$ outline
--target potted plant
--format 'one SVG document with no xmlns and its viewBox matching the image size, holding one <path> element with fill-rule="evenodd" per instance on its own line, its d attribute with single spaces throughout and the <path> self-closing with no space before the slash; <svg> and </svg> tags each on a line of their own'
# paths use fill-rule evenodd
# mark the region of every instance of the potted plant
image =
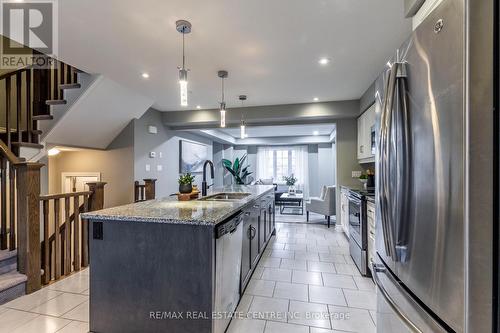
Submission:
<svg viewBox="0 0 500 333">
<path fill-rule="evenodd" d="M 234 163 L 226 159 L 222 160 L 224 168 L 230 173 L 231 173 L 234 178 L 236 184 L 239 185 L 244 185 L 246 180 L 246 177 L 253 173 L 248 171 L 249 165 L 246 166 L 242 168 L 242 166 L 247 157 L 247 153 L 240 158 L 236 158 L 234 162 Z"/>
<path fill-rule="evenodd" d="M 362 183 L 364 188 L 366 189 L 366 185 L 368 180 L 368 175 L 366 174 L 360 174 L 362 175 L 358 177 L 360 178 L 358 178 L 361 183 Z"/>
<path fill-rule="evenodd" d="M 194 182 L 195 177 L 189 173 L 185 173 L 187 174 L 181 174 L 178 181 L 179 183 L 179 192 L 184 194 L 191 193 L 193 189 L 192 186 L 193 180 Z"/>
<path fill-rule="evenodd" d="M 296 179 L 292 173 L 290 176 L 283 176 L 283 180 L 285 180 L 286 184 L 289 188 L 288 187 L 288 192 L 290 195 L 294 195 L 296 193 L 295 184 L 296 183 L 298 179 L 297 178 Z"/>
</svg>

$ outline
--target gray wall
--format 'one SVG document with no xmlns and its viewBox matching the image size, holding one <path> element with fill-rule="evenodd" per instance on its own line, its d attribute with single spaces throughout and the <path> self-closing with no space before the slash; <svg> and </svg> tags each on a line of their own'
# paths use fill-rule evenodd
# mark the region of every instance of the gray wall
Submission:
<svg viewBox="0 0 500 333">
<path fill-rule="evenodd" d="M 360 110 L 360 114 L 362 113 L 370 107 L 375 101 L 375 90 L 376 92 L 375 85 L 375 80 L 368 88 L 361 97 L 359 106 Z"/>
<path fill-rule="evenodd" d="M 337 178 L 336 182 L 338 190 L 337 191 L 337 212 L 340 213 L 340 185 L 360 187 L 361 184 L 357 178 L 352 178 L 352 171 L 359 171 L 363 169 L 359 164 L 357 158 L 357 119 L 353 118 L 354 119 L 342 119 L 337 122 L 336 131 L 337 136 L 336 137 L 336 174 Z"/>
<path fill-rule="evenodd" d="M 157 178 L 156 193 L 157 199 L 178 192 L 179 162 L 179 140 L 185 140 L 192 141 L 208 145 L 209 147 L 209 156 L 213 156 L 212 141 L 204 137 L 181 131 L 174 131 L 163 126 L 162 119 L 162 113 L 154 109 L 150 109 L 139 119 L 134 120 L 134 174 L 135 180 L 141 180 L 145 178 Z M 148 133 L 148 125 L 157 126 L 158 134 L 152 134 Z M 202 174 L 196 174 L 195 182 L 201 189 Z M 150 158 L 149 154 L 153 150 L 156 154 L 156 158 Z M 146 164 L 150 165 L 150 172 L 146 171 Z M 162 170 L 158 171 L 157 166 L 162 165 Z"/>
</svg>

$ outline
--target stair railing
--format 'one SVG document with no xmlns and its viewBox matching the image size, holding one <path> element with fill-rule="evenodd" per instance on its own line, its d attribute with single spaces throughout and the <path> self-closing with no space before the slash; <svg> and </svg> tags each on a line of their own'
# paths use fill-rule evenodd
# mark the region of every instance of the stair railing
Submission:
<svg viewBox="0 0 500 333">
<path fill-rule="evenodd" d="M 104 196 L 104 185 L 107 183 L 99 182 L 87 183 L 89 187 L 89 191 L 65 193 L 39 196 L 42 205 L 43 237 L 40 248 L 41 254 L 42 284 L 48 284 L 70 274 L 88 266 L 89 264 L 89 229 L 87 220 L 81 218 L 80 214 L 89 211 L 98 210 L 103 208 Z"/>
</svg>

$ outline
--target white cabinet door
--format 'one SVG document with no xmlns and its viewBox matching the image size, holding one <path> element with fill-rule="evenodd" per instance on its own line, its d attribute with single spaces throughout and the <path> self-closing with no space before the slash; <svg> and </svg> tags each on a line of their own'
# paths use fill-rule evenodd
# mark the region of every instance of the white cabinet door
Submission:
<svg viewBox="0 0 500 333">
<path fill-rule="evenodd" d="M 358 132 L 357 149 L 357 153 L 358 159 L 363 159 L 364 152 L 363 148 L 364 138 L 364 114 L 358 118 L 357 122 Z"/>
</svg>

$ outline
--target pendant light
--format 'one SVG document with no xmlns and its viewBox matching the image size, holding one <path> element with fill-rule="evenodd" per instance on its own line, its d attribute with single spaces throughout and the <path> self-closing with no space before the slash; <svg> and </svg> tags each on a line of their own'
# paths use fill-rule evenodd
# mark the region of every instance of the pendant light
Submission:
<svg viewBox="0 0 500 333">
<path fill-rule="evenodd" d="M 177 20 L 176 23 L 176 30 L 182 34 L 182 67 L 178 67 L 179 71 L 179 75 L 180 95 L 181 106 L 188 106 L 188 92 L 187 87 L 188 83 L 187 78 L 187 74 L 188 70 L 185 67 L 185 34 L 191 33 L 191 23 L 185 20 Z"/>
<path fill-rule="evenodd" d="M 247 96 L 245 95 L 240 95 L 239 98 L 240 102 L 241 100 L 242 114 L 241 112 L 242 117 L 240 127 L 240 137 L 241 139 L 245 139 L 247 137 L 246 134 L 246 127 L 244 119 L 244 115 L 243 108 L 244 102 L 247 98 Z"/>
<path fill-rule="evenodd" d="M 224 98 L 224 79 L 228 77 L 228 72 L 224 70 L 220 70 L 222 71 L 218 71 L 218 77 L 221 78 L 222 88 L 222 97 L 220 105 L 220 127 L 224 128 L 225 126 L 226 128 L 226 106 Z"/>
</svg>

